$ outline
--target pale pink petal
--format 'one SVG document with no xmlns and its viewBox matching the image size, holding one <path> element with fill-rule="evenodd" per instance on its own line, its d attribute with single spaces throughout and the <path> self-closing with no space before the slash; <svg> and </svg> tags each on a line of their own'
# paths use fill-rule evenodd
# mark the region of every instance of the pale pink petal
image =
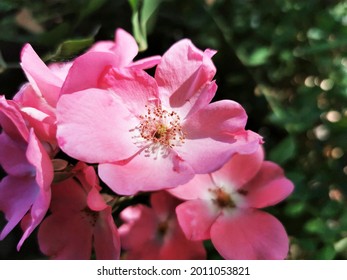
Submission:
<svg viewBox="0 0 347 280">
<path fill-rule="evenodd" d="M 204 85 L 210 82 L 215 74 L 216 70 L 211 59 L 215 52 L 210 50 L 202 51 L 196 48 L 189 39 L 183 39 L 172 46 L 163 56 L 156 69 L 155 78 L 158 82 L 161 98 L 164 102 L 166 104 L 165 100 L 167 100 L 172 108 L 180 108 L 182 115 L 186 115 L 194 104 L 192 101 L 199 100 L 193 96 L 198 95 Z"/>
<path fill-rule="evenodd" d="M 177 206 L 176 211 L 178 221 L 187 239 L 192 240 L 204 240 L 210 238 L 210 228 L 217 218 L 219 214 L 219 210 L 213 205 L 211 201 L 205 200 L 190 200 L 192 201 L 187 201 Z"/>
<path fill-rule="evenodd" d="M 148 156 L 144 151 L 138 154 L 124 164 L 99 164 L 99 176 L 115 193 L 123 195 L 132 195 L 142 191 L 154 191 L 173 187 L 185 183 L 195 176 L 190 166 L 185 163 L 172 149 L 168 150 L 166 155 L 161 155 L 159 150 L 157 155 L 153 154 Z"/>
<path fill-rule="evenodd" d="M 55 116 L 51 115 L 49 115 L 35 108 L 31 107 L 22 107 L 21 111 L 25 119 L 29 124 L 35 131 L 35 133 L 40 140 L 49 143 L 54 146 L 55 146 L 56 142 L 56 120 Z"/>
<path fill-rule="evenodd" d="M 74 63 L 71 67 L 64 83 L 61 90 L 61 95 L 81 91 L 86 89 L 95 88 L 99 88 L 99 80 L 106 69 L 111 66 L 115 66 L 116 57 L 113 53 L 103 52 L 88 52 L 75 59 Z"/>
<path fill-rule="evenodd" d="M 207 196 L 209 189 L 216 187 L 215 186 L 215 185 L 210 174 L 197 174 L 199 175 L 195 175 L 193 179 L 183 185 L 167 190 L 169 193 L 181 199 L 186 200 L 203 199 L 209 197 Z"/>
<path fill-rule="evenodd" d="M 42 253 L 54 259 L 79 260 L 86 260 L 90 259 L 92 248 L 92 238 L 93 230 L 88 221 L 78 212 L 56 212 L 56 213 L 46 218 L 41 225 L 38 232 L 38 240 L 40 249 Z"/>
<path fill-rule="evenodd" d="M 229 161 L 220 169 L 212 173 L 212 176 L 217 185 L 228 185 L 232 186 L 232 190 L 238 189 L 252 179 L 257 173 L 261 167 L 264 157 L 264 153 L 262 147 L 259 146 L 259 149 L 255 153 L 249 154 L 237 154 L 233 155 Z"/>
<path fill-rule="evenodd" d="M 21 54 L 21 65 L 30 83 L 36 92 L 40 93 L 47 101 L 51 106 L 55 106 L 59 96 L 60 89 L 63 83 L 62 79 L 55 75 L 53 73 L 43 62 L 30 45 L 31 44 L 26 44 L 23 48 Z"/>
<path fill-rule="evenodd" d="M 187 139 L 212 138 L 218 141 L 223 141 L 230 142 L 232 138 L 232 135 L 244 131 L 247 120 L 247 116 L 245 111 L 241 105 L 231 100 L 222 100 L 210 104 L 189 117 L 183 124 L 183 130 Z"/>
<path fill-rule="evenodd" d="M 116 95 L 120 96 L 122 100 L 132 114 L 138 116 L 147 113 L 147 105 L 154 104 L 158 104 L 158 88 L 155 80 L 143 70 L 122 68 L 110 68 L 104 76 L 100 83 L 102 88 L 109 89 L 113 91 Z"/>
<path fill-rule="evenodd" d="M 6 176 L 0 183 L 0 211 L 4 212 L 5 217 L 8 222 L 1 232 L 0 236 L 0 240 L 4 239 L 13 228 L 17 225 L 27 212 L 30 208 L 34 201 L 39 191 L 35 178 L 30 176 L 22 177 Z"/>
<path fill-rule="evenodd" d="M 130 129 L 135 128 L 138 124 L 138 120 L 134 118 L 116 96 L 106 91 L 98 89 L 90 89 L 61 97 L 58 103 L 57 110 L 57 118 L 58 124 L 57 137 L 60 148 L 70 156 L 83 161 L 91 163 L 116 161 L 128 158 L 137 152 L 138 148 L 134 143 Z"/>
<path fill-rule="evenodd" d="M 27 107 L 34 108 L 53 117 L 55 116 L 55 108 L 48 104 L 46 100 L 41 96 L 37 93 L 34 90 L 30 84 L 31 83 L 25 83 L 12 99 L 18 104 L 20 108 Z"/>
<path fill-rule="evenodd" d="M 233 143 L 229 143 L 217 141 L 211 138 L 197 138 L 195 139 L 185 139 L 185 143 L 180 146 L 176 146 L 175 149 L 179 155 L 186 163 L 190 165 L 196 174 L 201 174 L 210 173 L 220 168 L 230 159 L 231 155 L 237 152 L 237 142 Z"/>
<path fill-rule="evenodd" d="M 161 56 L 157 55 L 156 56 L 152 56 L 138 60 L 129 64 L 129 67 L 139 69 L 149 69 L 157 65 L 160 61 L 161 60 Z"/>
<path fill-rule="evenodd" d="M 115 66 L 119 67 L 123 67 L 128 65 L 132 62 L 133 58 L 137 55 L 138 51 L 138 46 L 135 40 L 132 36 L 131 34 L 120 28 L 118 28 L 115 32 L 115 43 L 110 49 L 115 55 L 117 57 Z"/>
<path fill-rule="evenodd" d="M 249 206 L 257 208 L 262 208 L 274 205 L 280 202 L 290 195 L 293 191 L 294 187 L 293 183 L 284 176 L 284 173 L 281 167 L 274 163 L 265 161 L 262 165 L 261 168 L 255 177 L 247 184 L 242 189 L 247 192 L 246 198 Z"/>
<path fill-rule="evenodd" d="M 224 259 L 245 260 L 266 259 L 270 260 L 279 259 L 284 259 L 287 255 L 289 247 L 288 237 L 285 230 L 280 222 L 276 218 L 269 214 L 264 212 L 255 210 L 254 211 L 248 210 L 250 211 L 242 211 L 229 215 L 220 215 L 211 228 L 211 240 L 216 249 Z"/>
<path fill-rule="evenodd" d="M 73 63 L 72 61 L 68 62 L 62 62 L 52 63 L 49 65 L 48 66 L 52 73 L 63 81 L 64 81 Z"/>
<path fill-rule="evenodd" d="M 100 40 L 102 41 L 98 41 L 92 45 L 90 49 L 86 52 L 93 52 L 91 51 L 100 52 L 108 52 L 112 53 L 112 51 L 111 50 L 115 43 L 113 42 L 115 41 L 105 40 Z"/>
<path fill-rule="evenodd" d="M 99 211 L 99 216 L 95 226 L 93 239 L 96 256 L 97 259 L 102 260 L 110 260 L 119 259 L 121 246 L 120 242 L 120 238 L 112 216 L 111 209 L 109 206 L 108 208 L 100 212 Z"/>
</svg>

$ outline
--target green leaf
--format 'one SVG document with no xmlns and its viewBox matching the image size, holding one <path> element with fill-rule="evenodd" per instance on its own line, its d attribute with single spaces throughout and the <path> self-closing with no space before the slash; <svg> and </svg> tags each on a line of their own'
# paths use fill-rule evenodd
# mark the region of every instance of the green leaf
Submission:
<svg viewBox="0 0 347 280">
<path fill-rule="evenodd" d="M 296 155 L 297 145 L 294 137 L 289 136 L 283 140 L 275 147 L 271 150 L 269 154 L 269 158 L 270 160 L 282 165 L 292 158 Z"/>
<path fill-rule="evenodd" d="M 306 207 L 304 202 L 299 202 L 295 203 L 292 203 L 287 205 L 285 209 L 285 211 L 287 215 L 292 217 L 296 217 L 300 215 L 304 212 Z"/>
<path fill-rule="evenodd" d="M 256 49 L 250 54 L 245 54 L 243 50 L 238 52 L 237 53 L 241 61 L 247 66 L 258 66 L 262 65 L 266 63 L 271 54 L 271 50 L 267 47 L 261 47 Z"/>
<path fill-rule="evenodd" d="M 335 258 L 336 252 L 333 246 L 329 245 L 325 246 L 325 247 L 318 251 L 315 257 L 316 259 L 321 260 L 331 260 Z"/>
<path fill-rule="evenodd" d="M 55 61 L 68 60 L 73 58 L 91 46 L 94 41 L 94 39 L 90 37 L 91 38 L 89 38 L 70 40 L 65 41 L 59 45 L 55 53 L 48 57 L 47 59 Z"/>
<path fill-rule="evenodd" d="M 146 50 L 148 46 L 147 39 L 147 32 L 149 24 L 162 0 L 128 0 L 129 3 L 132 9 L 132 20 L 133 30 L 134 36 L 139 45 L 139 50 L 142 51 Z"/>
</svg>

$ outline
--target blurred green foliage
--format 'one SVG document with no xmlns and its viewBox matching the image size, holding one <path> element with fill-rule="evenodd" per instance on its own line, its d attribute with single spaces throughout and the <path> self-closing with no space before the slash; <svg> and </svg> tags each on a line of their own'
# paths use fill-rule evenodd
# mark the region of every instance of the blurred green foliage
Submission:
<svg viewBox="0 0 347 280">
<path fill-rule="evenodd" d="M 15 1 L 1 0 L 0 5 L 0 71 L 1 93 L 11 97 L 25 79 L 18 66 L 20 48 L 26 42 L 30 42 L 41 56 L 48 61 L 69 59 L 81 52 L 94 41 L 112 39 L 115 28 L 121 27 L 133 33 L 144 51 L 141 55 L 162 54 L 171 44 L 184 37 L 189 38 L 201 49 L 210 48 L 219 50 L 214 59 L 217 69 L 216 81 L 219 87 L 215 100 L 228 98 L 240 102 L 245 108 L 249 117 L 248 127 L 264 136 L 267 158 L 280 164 L 289 178 L 295 183 L 295 192 L 284 202 L 268 210 L 282 221 L 291 239 L 290 259 L 347 259 L 347 58 L 347 2 L 328 0 L 232 0 L 212 0 L 198 1 L 172 0 L 152 1 L 152 6 L 148 6 L 150 1 L 72 0 Z M 35 258 L 29 253 L 35 250 L 35 237 L 22 248 L 28 255 L 0 253 L 2 258 Z M 10 248 L 14 248 L 16 240 L 10 236 L 7 240 Z M 5 252 L 5 244 L 1 242 L 0 251 Z M 212 252 L 211 258 L 219 258 Z M 207 241 L 206 248 L 212 248 Z"/>
</svg>

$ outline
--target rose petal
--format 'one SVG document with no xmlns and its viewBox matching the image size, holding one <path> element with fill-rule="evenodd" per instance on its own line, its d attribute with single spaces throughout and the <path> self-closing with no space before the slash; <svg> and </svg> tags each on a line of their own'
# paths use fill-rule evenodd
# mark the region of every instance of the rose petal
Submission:
<svg viewBox="0 0 347 280">
<path fill-rule="evenodd" d="M 183 115 L 186 115 L 194 104 L 191 102 L 192 98 L 196 100 L 198 99 L 193 96 L 199 93 L 201 89 L 205 84 L 210 82 L 215 74 L 216 70 L 211 59 L 215 52 L 210 50 L 203 52 L 195 47 L 189 39 L 183 39 L 172 46 L 163 56 L 156 69 L 155 78 L 158 82 L 161 98 L 167 106 L 169 103 L 172 108 L 179 108 Z"/>
<path fill-rule="evenodd" d="M 118 96 L 120 96 L 122 100 L 132 114 L 138 116 L 147 113 L 147 105 L 151 105 L 149 103 L 158 104 L 158 88 L 156 82 L 152 77 L 142 70 L 135 69 L 117 68 L 110 68 L 108 72 L 104 76 L 101 82 L 101 86 L 106 89 L 110 89 Z"/>
<path fill-rule="evenodd" d="M 99 80 L 107 67 L 114 66 L 116 65 L 116 58 L 113 53 L 105 52 L 88 52 L 75 59 L 75 60 L 69 71 L 61 90 L 61 95 L 68 94 L 92 88 L 99 88 Z"/>
<path fill-rule="evenodd" d="M 39 246 L 42 253 L 49 256 L 53 259 L 78 260 L 86 260 L 90 259 L 92 247 L 92 238 L 93 230 L 88 221 L 81 216 L 79 212 L 74 213 L 66 212 L 58 212 L 46 218 L 39 228 L 38 235 Z"/>
<path fill-rule="evenodd" d="M 219 253 L 226 259 L 244 260 L 261 259 L 284 259 L 287 255 L 289 247 L 288 237 L 285 230 L 280 222 L 276 218 L 269 214 L 264 212 L 255 210 L 253 211 L 243 211 L 233 215 L 220 215 L 211 228 L 211 241 Z"/>
<path fill-rule="evenodd" d="M 262 208 L 274 205 L 280 202 L 290 195 L 294 188 L 293 183 L 284 176 L 284 173 L 281 167 L 274 163 L 265 161 L 262 165 L 261 168 L 255 177 L 242 188 L 248 193 L 246 197 L 249 207 Z"/>
<path fill-rule="evenodd" d="M 120 238 L 112 216 L 111 209 L 109 206 L 108 208 L 100 212 L 99 213 L 99 217 L 95 226 L 94 233 L 94 246 L 97 260 L 112 260 L 120 258 L 120 248 L 121 250 Z"/>
<path fill-rule="evenodd" d="M 128 158 L 137 152 L 138 148 L 134 143 L 130 130 L 138 125 L 138 120 L 134 118 L 119 100 L 112 94 L 106 91 L 98 89 L 89 89 L 83 91 L 61 97 L 58 103 L 57 110 L 57 119 L 58 123 L 57 136 L 58 142 L 63 151 L 75 158 L 89 163 L 104 162 L 110 162 Z"/>
<path fill-rule="evenodd" d="M 21 54 L 21 65 L 30 83 L 36 92 L 40 93 L 47 101 L 50 105 L 54 107 L 59 97 L 60 89 L 63 83 L 63 81 L 55 75 L 53 73 L 43 62 L 33 49 L 30 44 L 26 44 L 23 48 Z"/>
<path fill-rule="evenodd" d="M 5 213 L 5 217 L 8 222 L 1 232 L 0 236 L 0 240 L 4 239 L 13 228 L 17 225 L 27 212 L 35 200 L 39 190 L 36 182 L 34 177 L 22 177 L 6 176 L 0 183 L 0 210 Z"/>
<path fill-rule="evenodd" d="M 210 238 L 210 229 L 212 225 L 215 221 L 219 214 L 218 210 L 211 203 L 211 201 L 205 200 L 190 200 L 192 201 L 187 201 L 177 206 L 176 211 L 178 221 L 187 239 L 192 240 L 204 240 Z"/>
<path fill-rule="evenodd" d="M 214 183 L 210 174 L 199 174 L 195 175 L 193 179 L 183 185 L 167 190 L 169 193 L 181 199 L 188 200 L 202 199 L 207 198 L 206 193 L 207 195 L 209 189 L 214 187 Z"/>
<path fill-rule="evenodd" d="M 138 154 L 125 164 L 99 164 L 99 176 L 112 190 L 118 194 L 125 195 L 132 195 L 140 191 L 154 191 L 177 186 L 190 180 L 194 175 L 194 174 L 190 166 L 185 163 L 175 152 L 170 149 L 167 155 L 160 155 L 160 151 L 158 151 L 158 155 L 152 154 L 148 156 L 144 151 Z"/>
<path fill-rule="evenodd" d="M 239 189 L 241 187 L 253 178 L 257 173 L 261 167 L 264 158 L 264 154 L 263 150 L 260 146 L 259 149 L 255 153 L 249 154 L 236 154 L 225 164 L 224 164 L 222 168 L 212 173 L 212 176 L 217 185 L 222 186 L 232 186 L 231 190 Z"/>
</svg>

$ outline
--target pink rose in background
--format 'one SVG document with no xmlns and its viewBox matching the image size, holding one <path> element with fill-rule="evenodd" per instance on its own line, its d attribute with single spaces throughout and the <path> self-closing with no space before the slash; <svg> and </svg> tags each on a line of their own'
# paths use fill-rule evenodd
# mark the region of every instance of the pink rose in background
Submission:
<svg viewBox="0 0 347 280">
<path fill-rule="evenodd" d="M 238 103 L 229 100 L 225 100 L 209 104 L 215 94 L 217 87 L 212 79 L 216 71 L 211 59 L 214 51 L 208 50 L 204 52 L 198 49 L 188 40 L 182 40 L 172 46 L 164 55 L 156 70 L 155 79 L 142 70 L 131 68 L 109 68 L 98 83 L 103 89 L 91 88 L 62 96 L 58 102 L 57 111 L 58 127 L 57 134 L 59 146 L 70 156 L 89 163 L 99 163 L 99 176 L 116 194 L 129 195 L 142 191 L 152 191 L 175 186 L 186 183 L 196 174 L 211 172 L 221 167 L 234 152 L 251 153 L 257 149 L 262 139 L 258 135 L 245 129 L 247 118 L 245 111 Z"/>
<path fill-rule="evenodd" d="M 193 241 L 187 240 L 181 229 L 177 222 L 175 211 L 175 207 L 181 202 L 165 192 L 159 192 L 151 195 L 151 204 L 152 208 L 142 205 L 131 206 L 122 211 L 120 216 L 124 223 L 119 229 L 122 247 L 125 251 L 125 259 L 150 259 L 154 260 L 177 259 L 206 259 L 206 253 L 202 242 L 198 241 Z"/>
<path fill-rule="evenodd" d="M 6 100 L 3 96 L 0 96 L 0 123 L 2 130 L 0 137 L 0 164 L 8 175 L 0 181 L 0 210 L 5 213 L 5 217 L 8 222 L 1 232 L 0 239 L 4 239 L 15 226 L 23 219 L 26 214 L 25 221 L 22 225 L 24 233 L 16 248 L 19 250 L 25 240 L 43 219 L 48 209 L 50 201 L 51 195 L 50 185 L 53 179 L 53 170 L 51 161 L 47 153 L 32 129 L 28 129 L 24 120 L 15 102 Z"/>
<path fill-rule="evenodd" d="M 38 236 L 39 245 L 42 252 L 53 259 L 90 259 L 92 254 L 92 247 L 94 249 L 97 259 L 119 259 L 120 251 L 120 244 L 118 232 L 113 220 L 111 207 L 107 205 L 102 195 L 99 193 L 101 189 L 98 184 L 98 179 L 93 168 L 80 162 L 76 166 L 72 171 L 73 177 L 52 185 L 52 200 L 50 208 L 51 214 L 42 223 L 39 229 Z"/>
<path fill-rule="evenodd" d="M 248 155 L 236 155 L 218 171 L 204 175 L 197 175 L 188 183 L 169 191 L 176 196 L 187 201 L 179 205 L 176 210 L 179 223 L 188 239 L 193 240 L 201 240 L 210 239 L 217 250 L 225 259 L 284 259 L 287 255 L 289 247 L 288 237 L 281 223 L 271 215 L 258 209 L 274 205 L 286 198 L 293 190 L 293 184 L 285 178 L 282 169 L 274 163 L 263 160 L 263 152 L 260 148 L 256 153 Z"/>
</svg>

